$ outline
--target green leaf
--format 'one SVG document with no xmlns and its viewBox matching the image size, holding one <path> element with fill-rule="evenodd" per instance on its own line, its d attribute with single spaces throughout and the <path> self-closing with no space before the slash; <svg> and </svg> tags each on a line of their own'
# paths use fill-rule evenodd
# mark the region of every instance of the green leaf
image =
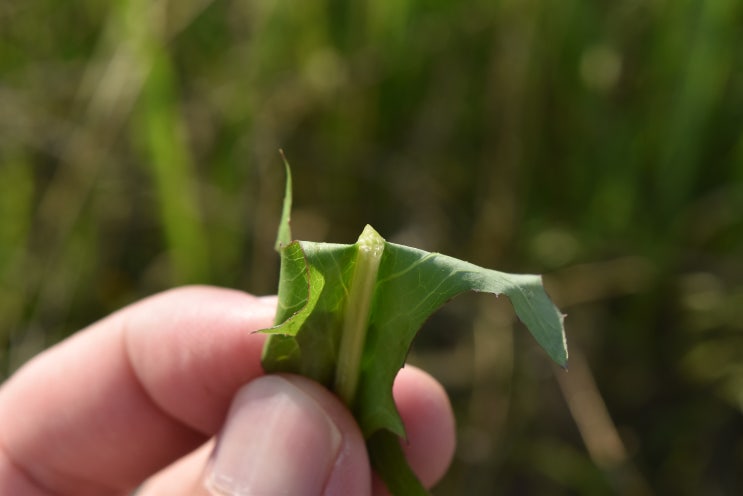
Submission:
<svg viewBox="0 0 743 496">
<path fill-rule="evenodd" d="M 282 212 L 275 244 L 275 250 L 280 251 L 281 247 L 289 244 L 292 240 L 290 226 L 290 219 L 292 203 L 292 183 L 290 166 L 284 155 L 283 150 L 282 149 L 281 154 L 285 168 L 286 176 L 285 191 Z"/>
<path fill-rule="evenodd" d="M 371 464 L 393 494 L 409 496 L 424 496 L 428 493 L 407 463 L 398 436 L 386 430 L 379 430 L 366 440 Z"/>
<path fill-rule="evenodd" d="M 297 242 L 293 242 L 281 249 L 281 266 L 277 313 L 275 321 L 277 325 L 264 331 L 270 334 L 264 349 L 262 361 L 264 369 L 268 372 L 291 372 L 308 376 L 332 389 L 334 381 L 346 301 L 358 249 L 356 245 L 343 245 Z"/>
<path fill-rule="evenodd" d="M 366 438 L 372 463 L 393 494 L 426 494 L 407 464 L 398 443 L 406 434 L 392 396 L 392 384 L 397 373 L 403 365 L 415 335 L 428 317 L 450 299 L 466 291 L 476 291 L 508 295 L 519 318 L 555 362 L 564 367 L 568 361 L 562 315 L 551 301 L 544 290 L 540 276 L 507 274 L 484 268 L 447 256 L 387 242 L 368 225 L 356 244 L 346 245 L 300 241 L 290 242 L 289 219 L 291 187 L 287 163 L 287 188 L 277 245 L 281 258 L 278 308 L 275 327 L 263 331 L 270 334 L 264 349 L 262 363 L 266 372 L 291 372 L 308 376 L 336 392 L 352 410 Z"/>
<path fill-rule="evenodd" d="M 508 295 L 519 317 L 527 326 L 538 342 L 559 365 L 566 366 L 567 354 L 562 323 L 563 317 L 545 293 L 539 276 L 508 274 L 487 269 L 450 257 L 387 242 L 379 271 L 365 349 L 356 407 L 359 422 L 367 438 L 378 429 L 388 429 L 403 437 L 404 432 L 391 395 L 391 386 L 397 372 L 402 366 L 416 333 L 431 314 L 452 298 L 466 291 L 476 291 Z"/>
</svg>

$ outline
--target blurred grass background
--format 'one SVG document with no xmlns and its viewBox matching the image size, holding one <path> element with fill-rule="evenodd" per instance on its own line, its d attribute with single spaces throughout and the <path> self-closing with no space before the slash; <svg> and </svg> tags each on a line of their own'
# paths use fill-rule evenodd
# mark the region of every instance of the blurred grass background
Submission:
<svg viewBox="0 0 743 496">
<path fill-rule="evenodd" d="M 278 148 L 285 149 L 295 174 L 294 234 L 301 239 L 353 242 L 367 222 L 389 239 L 506 271 L 544 273 L 547 288 L 566 314 L 571 360 L 569 373 L 554 370 L 501 300 L 475 295 L 458 298 L 433 318 L 418 339 L 411 360 L 426 367 L 448 387 L 457 413 L 460 440 L 455 464 L 434 494 L 630 494 L 729 495 L 743 493 L 743 168 L 743 4 L 730 0 L 637 1 L 381 0 L 363 2 L 264 0 L 121 0 L 117 2 L 30 0 L 0 3 L 0 370 L 3 378 L 40 350 L 131 301 L 182 283 L 210 283 L 266 294 L 276 290 L 278 260 L 272 249 L 284 183 Z"/>
</svg>

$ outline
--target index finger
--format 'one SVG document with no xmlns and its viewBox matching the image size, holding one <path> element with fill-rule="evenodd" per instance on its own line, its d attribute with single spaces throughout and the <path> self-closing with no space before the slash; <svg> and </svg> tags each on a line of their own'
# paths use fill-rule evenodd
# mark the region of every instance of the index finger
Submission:
<svg viewBox="0 0 743 496">
<path fill-rule="evenodd" d="M 18 482 L 53 489 L 55 494 L 102 494 L 126 491 L 166 464 L 195 448 L 217 432 L 227 412 L 232 396 L 241 385 L 261 374 L 260 357 L 264 336 L 251 332 L 271 325 L 276 304 L 238 291 L 207 287 L 188 287 L 169 291 L 142 301 L 110 316 L 38 356 L 7 381 L 0 390 L 0 474 L 9 470 L 27 480 Z M 0 493 L 6 494 L 5 485 L 13 482 L 0 480 Z"/>
</svg>

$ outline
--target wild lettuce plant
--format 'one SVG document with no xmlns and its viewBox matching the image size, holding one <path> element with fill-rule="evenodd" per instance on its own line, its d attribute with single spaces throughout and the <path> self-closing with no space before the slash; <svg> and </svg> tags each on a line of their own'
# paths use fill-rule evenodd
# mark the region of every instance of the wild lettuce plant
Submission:
<svg viewBox="0 0 743 496">
<path fill-rule="evenodd" d="M 276 244 L 281 260 L 277 311 L 274 327 L 261 331 L 270 335 L 263 352 L 262 363 L 266 372 L 292 372 L 312 378 L 336 393 L 352 411 L 363 432 L 372 464 L 392 494 L 409 496 L 427 493 L 406 462 L 400 443 L 405 437 L 405 430 L 393 400 L 392 387 L 395 376 L 404 363 L 414 337 L 428 317 L 449 300 L 467 290 L 508 296 L 520 320 L 553 360 L 564 368 L 568 362 L 562 315 L 546 294 L 540 276 L 509 274 L 479 267 L 454 258 L 385 241 L 371 226 L 366 226 L 355 244 L 346 245 L 292 240 L 290 229 L 292 186 L 289 164 L 285 162 L 287 177 L 283 208 Z"/>
</svg>

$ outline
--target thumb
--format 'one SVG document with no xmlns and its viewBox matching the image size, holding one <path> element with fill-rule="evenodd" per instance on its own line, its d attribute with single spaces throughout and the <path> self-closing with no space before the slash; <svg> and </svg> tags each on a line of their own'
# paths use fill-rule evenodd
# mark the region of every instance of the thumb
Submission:
<svg viewBox="0 0 743 496">
<path fill-rule="evenodd" d="M 371 473 L 362 434 L 351 414 L 335 396 L 320 385 L 304 377 L 288 375 L 264 375 L 238 389 L 220 434 L 202 447 L 151 477 L 137 492 L 137 496 L 168 496 L 177 494 L 197 496 L 243 496 L 287 494 L 300 496 L 371 495 Z"/>
<path fill-rule="evenodd" d="M 368 460 L 362 435 L 351 415 L 338 399 L 321 386 L 303 377 L 286 375 L 267 375 L 252 381 L 239 390 L 232 404 L 226 422 L 217 442 L 206 476 L 205 486 L 214 495 L 238 496 L 283 494 L 302 495 L 365 495 L 371 492 L 371 478 Z"/>
</svg>

